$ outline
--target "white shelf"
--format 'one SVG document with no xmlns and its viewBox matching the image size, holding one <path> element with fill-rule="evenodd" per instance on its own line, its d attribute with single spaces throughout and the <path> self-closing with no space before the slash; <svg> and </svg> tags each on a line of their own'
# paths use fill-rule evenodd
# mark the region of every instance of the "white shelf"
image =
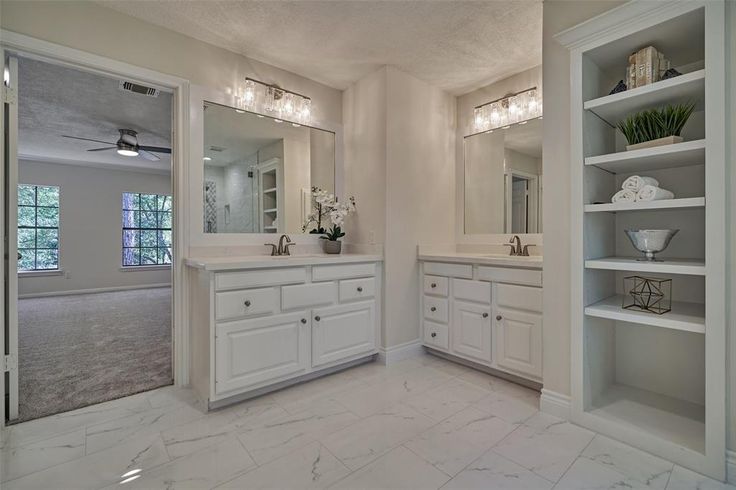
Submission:
<svg viewBox="0 0 736 490">
<path fill-rule="evenodd" d="M 589 413 L 623 425 L 627 425 L 654 436 L 701 453 L 705 451 L 705 408 L 701 405 L 625 385 L 611 385 L 602 395 L 597 396 Z"/>
<path fill-rule="evenodd" d="M 694 275 L 702 276 L 705 275 L 705 262 L 702 260 L 680 259 L 667 259 L 661 262 L 644 261 L 640 261 L 636 258 L 622 257 L 607 257 L 603 258 L 585 260 L 586 269 L 597 269 L 651 273 Z"/>
<path fill-rule="evenodd" d="M 692 101 L 701 102 L 704 98 L 705 76 L 705 69 L 681 75 L 677 77 L 657 82 L 641 87 L 587 101 L 584 105 L 584 110 L 590 110 L 614 127 L 622 119 L 635 112 L 667 103 L 675 103 Z"/>
<path fill-rule="evenodd" d="M 274 193 L 278 190 L 276 189 L 278 188 L 275 187 L 271 188 L 263 190 L 263 192 L 264 194 L 269 193 Z"/>
<path fill-rule="evenodd" d="M 276 213 L 278 211 L 277 208 L 271 208 L 269 209 L 264 209 L 263 212 L 266 213 Z"/>
<path fill-rule="evenodd" d="M 678 209 L 705 207 L 705 197 L 699 197 L 697 198 L 686 198 L 652 201 L 628 202 L 624 202 L 597 204 L 587 204 L 583 207 L 585 212 L 623 212 L 632 211 L 655 210 Z"/>
<path fill-rule="evenodd" d="M 640 171 L 648 171 L 666 168 L 700 165 L 705 163 L 705 151 L 706 141 L 703 139 L 662 146 L 621 152 L 585 158 L 585 165 L 591 165 L 615 173 L 628 173 Z"/>
<path fill-rule="evenodd" d="M 626 309 L 622 308 L 623 296 L 617 294 L 585 308 L 585 314 L 590 316 L 664 328 L 705 334 L 705 304 L 681 302 L 672 302 L 672 311 L 661 315 L 639 311 L 632 309 Z"/>
</svg>

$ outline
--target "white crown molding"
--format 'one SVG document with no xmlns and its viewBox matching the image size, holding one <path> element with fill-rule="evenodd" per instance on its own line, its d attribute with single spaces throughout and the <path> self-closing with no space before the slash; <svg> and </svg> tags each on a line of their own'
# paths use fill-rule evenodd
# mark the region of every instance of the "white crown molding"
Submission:
<svg viewBox="0 0 736 490">
<path fill-rule="evenodd" d="M 541 391 L 540 404 L 540 410 L 544 412 L 566 420 L 570 420 L 571 396 L 566 395 L 543 388 Z"/>
<path fill-rule="evenodd" d="M 584 22 L 558 33 L 553 36 L 558 42 L 569 49 L 574 49 L 589 45 L 600 45 L 625 35 L 642 29 L 652 24 L 653 20 L 670 18 L 696 9 L 704 6 L 707 0 L 684 0 L 655 2 L 646 0 L 633 0 L 625 4 L 607 11 Z"/>
<path fill-rule="evenodd" d="M 388 365 L 399 362 L 403 360 L 418 356 L 423 353 L 423 348 L 421 339 L 415 339 L 417 340 L 411 341 L 387 348 L 379 348 L 378 359 L 381 364 Z"/>
<path fill-rule="evenodd" d="M 167 175 L 171 175 L 171 170 L 152 168 L 135 165 L 119 164 L 73 160 L 54 157 L 32 155 L 28 154 L 18 154 L 19 161 L 67 165 L 96 168 L 100 169 L 124 172 L 136 172 L 152 174 Z"/>
</svg>

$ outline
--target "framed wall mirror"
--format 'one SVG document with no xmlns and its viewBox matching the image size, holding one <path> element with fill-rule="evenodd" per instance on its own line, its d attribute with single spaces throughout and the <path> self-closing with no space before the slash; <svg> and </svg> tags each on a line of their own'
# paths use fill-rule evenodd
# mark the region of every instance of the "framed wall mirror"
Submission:
<svg viewBox="0 0 736 490">
<path fill-rule="evenodd" d="M 312 188 L 316 187 L 334 194 L 335 190 L 335 133 L 324 130 L 291 123 L 209 102 L 204 102 L 204 128 L 203 233 L 302 233 L 302 227 L 312 207 Z"/>
<path fill-rule="evenodd" d="M 542 233 L 542 119 L 534 119 L 522 124 L 471 135 L 464 138 L 464 234 L 523 234 Z"/>
</svg>

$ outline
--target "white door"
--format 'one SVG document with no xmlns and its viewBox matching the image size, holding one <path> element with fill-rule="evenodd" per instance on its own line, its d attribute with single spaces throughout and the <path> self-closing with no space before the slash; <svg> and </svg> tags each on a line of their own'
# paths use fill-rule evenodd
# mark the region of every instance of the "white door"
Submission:
<svg viewBox="0 0 736 490">
<path fill-rule="evenodd" d="M 500 367 L 538 378 L 542 376 L 542 315 L 503 308 L 497 308 L 495 320 L 496 324 L 496 347 L 497 363 Z"/>
<path fill-rule="evenodd" d="M 312 366 L 319 366 L 365 353 L 369 353 L 375 350 L 375 336 L 376 332 L 375 315 L 375 301 L 364 302 L 321 308 L 313 310 L 312 333 Z"/>
<path fill-rule="evenodd" d="M 528 181 L 521 178 L 513 177 L 512 184 L 512 233 L 527 233 L 528 201 Z"/>
<path fill-rule="evenodd" d="M 309 367 L 309 313 L 305 311 L 255 319 L 217 323 L 216 328 L 216 393 L 220 394 L 301 373 Z"/>
<path fill-rule="evenodd" d="M 492 358 L 491 339 L 491 327 L 490 306 L 464 302 L 455 300 L 453 305 L 452 328 L 451 336 L 453 352 L 459 355 L 469 357 L 486 362 L 490 362 Z"/>
<path fill-rule="evenodd" d="M 2 205 L 4 210 L 2 214 L 4 238 L 3 244 L 5 276 L 3 286 L 3 298 L 5 306 L 5 320 L 4 324 L 6 345 L 4 351 L 3 371 L 8 373 L 8 386 L 3 386 L 8 402 L 6 406 L 5 418 L 12 420 L 18 418 L 18 322 L 17 305 L 18 283 L 17 269 L 18 265 L 17 234 L 17 196 L 18 174 L 17 146 L 18 136 L 18 109 L 17 100 L 18 78 L 18 62 L 15 57 L 4 58 L 5 64 L 5 72 L 3 88 L 4 136 L 7 146 L 4 150 L 4 169 L 2 173 L 2 187 L 5 200 Z"/>
</svg>

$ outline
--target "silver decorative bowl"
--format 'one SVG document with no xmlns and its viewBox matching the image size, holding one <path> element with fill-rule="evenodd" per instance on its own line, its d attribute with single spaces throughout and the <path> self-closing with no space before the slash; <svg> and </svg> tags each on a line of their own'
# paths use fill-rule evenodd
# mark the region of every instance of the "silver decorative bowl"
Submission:
<svg viewBox="0 0 736 490">
<path fill-rule="evenodd" d="M 624 230 L 633 246 L 639 251 L 645 254 L 645 258 L 638 260 L 657 261 L 655 254 L 661 252 L 667 248 L 673 236 L 679 232 L 679 229 L 669 229 L 655 230 Z"/>
</svg>

